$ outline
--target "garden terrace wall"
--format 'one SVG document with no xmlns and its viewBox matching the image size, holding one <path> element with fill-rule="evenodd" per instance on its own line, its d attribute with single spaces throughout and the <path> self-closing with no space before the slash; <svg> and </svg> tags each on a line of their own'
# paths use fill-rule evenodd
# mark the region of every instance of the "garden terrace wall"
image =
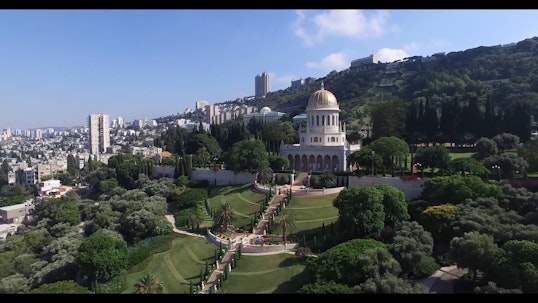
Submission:
<svg viewBox="0 0 538 303">
<path fill-rule="evenodd" d="M 255 179 L 255 174 L 250 173 L 246 172 L 240 172 L 236 175 L 233 171 L 218 169 L 220 170 L 215 170 L 207 168 L 196 168 L 191 171 L 191 180 L 207 180 L 210 185 L 240 185 L 244 184 L 253 183 Z"/>
<path fill-rule="evenodd" d="M 428 179 L 424 178 L 413 178 L 415 179 L 396 177 L 387 177 L 365 176 L 360 177 L 354 176 L 349 176 L 349 183 L 348 187 L 351 188 L 369 186 L 373 186 L 381 184 L 385 184 L 393 187 L 403 192 L 404 192 L 406 201 L 409 201 L 418 198 L 422 195 L 423 187 L 424 182 Z"/>
</svg>

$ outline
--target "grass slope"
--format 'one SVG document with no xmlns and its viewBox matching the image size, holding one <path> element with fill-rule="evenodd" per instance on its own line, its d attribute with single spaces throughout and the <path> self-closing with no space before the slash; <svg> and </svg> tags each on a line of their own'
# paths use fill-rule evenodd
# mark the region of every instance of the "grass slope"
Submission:
<svg viewBox="0 0 538 303">
<path fill-rule="evenodd" d="M 147 273 L 153 274 L 158 281 L 163 282 L 164 286 L 164 293 L 184 294 L 189 292 L 190 287 L 189 280 L 192 280 L 194 285 L 199 283 L 199 277 L 201 269 L 205 267 L 206 260 L 212 265 L 216 247 L 210 244 L 203 238 L 180 235 L 173 243 L 170 250 L 152 255 L 151 259 L 143 270 L 127 274 L 124 280 L 125 289 L 121 293 L 132 293 L 133 285 Z"/>
<path fill-rule="evenodd" d="M 224 281 L 219 293 L 226 294 L 275 294 L 296 293 L 299 288 L 306 282 L 307 276 L 304 263 L 293 255 L 284 253 L 283 254 L 260 256 L 254 256 L 242 255 L 238 261 L 235 269 L 228 273 L 228 278 Z"/>
<path fill-rule="evenodd" d="M 234 186 L 219 186 L 213 189 L 209 197 L 209 207 L 215 211 L 223 204 L 226 203 L 230 203 L 236 215 L 237 220 L 235 224 L 236 227 L 246 227 L 250 225 L 252 219 L 256 213 L 260 211 L 261 204 L 265 201 L 265 195 L 263 194 L 252 191 L 252 184 L 244 184 L 246 185 Z"/>
</svg>

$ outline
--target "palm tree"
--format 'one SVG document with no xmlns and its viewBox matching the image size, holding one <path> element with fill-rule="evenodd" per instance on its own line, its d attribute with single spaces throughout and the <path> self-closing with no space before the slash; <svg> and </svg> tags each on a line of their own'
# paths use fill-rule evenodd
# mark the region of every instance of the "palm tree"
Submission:
<svg viewBox="0 0 538 303">
<path fill-rule="evenodd" d="M 138 294 L 158 294 L 162 293 L 164 289 L 164 285 L 163 283 L 158 281 L 153 275 L 148 273 L 137 282 L 133 285 L 135 289 L 133 293 Z"/>
<path fill-rule="evenodd" d="M 210 155 L 206 147 L 202 147 L 198 149 L 197 154 L 198 158 L 199 158 L 203 168 L 204 167 L 205 167 L 209 159 Z"/>
<path fill-rule="evenodd" d="M 332 187 L 337 184 L 336 183 L 337 179 L 333 172 L 332 172 L 328 170 L 324 170 L 321 174 L 319 178 L 320 182 L 324 187 L 328 188 Z"/>
<path fill-rule="evenodd" d="M 223 226 L 225 231 L 228 229 L 228 224 L 233 224 L 236 220 L 235 212 L 231 205 L 227 202 L 223 204 L 222 203 L 220 207 L 216 212 L 214 218 L 214 222 L 216 226 Z"/>
<path fill-rule="evenodd" d="M 296 219 L 294 215 L 290 213 L 286 213 L 279 215 L 275 221 L 277 227 L 281 227 L 282 228 L 284 245 L 286 245 L 286 235 L 287 231 L 288 231 L 292 232 L 296 230 Z"/>
<path fill-rule="evenodd" d="M 258 172 L 258 181 L 262 184 L 264 184 L 271 183 L 273 179 L 273 170 L 269 167 L 265 167 Z"/>
</svg>

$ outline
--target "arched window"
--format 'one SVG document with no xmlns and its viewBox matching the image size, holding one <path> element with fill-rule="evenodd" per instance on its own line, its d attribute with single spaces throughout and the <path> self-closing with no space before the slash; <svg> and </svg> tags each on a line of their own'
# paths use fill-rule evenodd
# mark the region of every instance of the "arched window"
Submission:
<svg viewBox="0 0 538 303">
<path fill-rule="evenodd" d="M 320 116 L 316 115 L 316 125 L 319 126 L 319 117 Z"/>
<path fill-rule="evenodd" d="M 331 141 L 334 142 L 336 141 L 335 137 L 331 137 Z"/>
<path fill-rule="evenodd" d="M 314 142 L 318 142 L 318 137 L 314 137 Z"/>
<path fill-rule="evenodd" d="M 322 119 L 322 124 L 323 126 L 325 121 L 325 117 L 323 114 Z"/>
</svg>

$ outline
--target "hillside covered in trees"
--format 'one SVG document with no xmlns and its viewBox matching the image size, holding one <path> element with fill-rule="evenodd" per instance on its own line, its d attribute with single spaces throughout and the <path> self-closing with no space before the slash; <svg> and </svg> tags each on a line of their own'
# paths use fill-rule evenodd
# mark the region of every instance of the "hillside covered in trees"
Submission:
<svg viewBox="0 0 538 303">
<path fill-rule="evenodd" d="M 494 116 L 498 115 L 500 131 L 515 133 L 512 129 L 524 126 L 503 126 L 503 121 L 513 120 L 515 111 L 520 111 L 532 118 L 538 116 L 538 36 L 511 44 L 486 47 L 482 46 L 462 51 L 434 55 L 426 57 L 416 56 L 389 63 L 368 64 L 347 69 L 340 72 L 334 71 L 310 84 L 297 88 L 289 88 L 269 93 L 264 99 L 250 101 L 253 105 L 268 106 L 275 110 L 288 113 L 291 117 L 304 112 L 309 97 L 314 91 L 319 89 L 322 80 L 326 89 L 331 91 L 338 99 L 341 111 L 340 117 L 353 129 L 369 124 L 372 105 L 382 102 L 396 102 L 402 104 L 407 114 L 410 110 L 410 105 L 414 103 L 416 107 L 424 106 L 427 99 L 429 109 L 435 109 L 440 120 L 442 107 L 457 103 L 461 108 L 473 107 L 471 111 L 478 109 L 483 119 L 486 114 Z M 476 130 L 473 140 L 487 134 Z M 527 136 L 518 135 L 525 141 Z"/>
</svg>

